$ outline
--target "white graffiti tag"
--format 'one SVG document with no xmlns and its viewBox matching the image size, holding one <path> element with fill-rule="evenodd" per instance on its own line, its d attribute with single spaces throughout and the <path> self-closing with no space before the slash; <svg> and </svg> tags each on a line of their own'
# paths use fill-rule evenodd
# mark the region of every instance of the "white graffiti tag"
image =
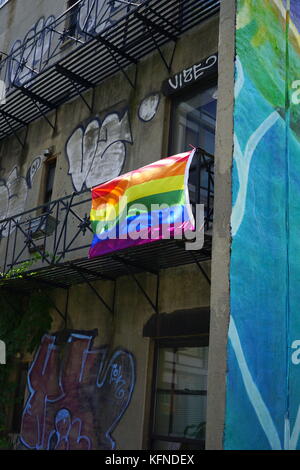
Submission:
<svg viewBox="0 0 300 470">
<path fill-rule="evenodd" d="M 112 113 L 106 116 L 102 122 L 97 118 L 90 121 L 86 127 L 80 126 L 72 133 L 66 144 L 66 153 L 69 164 L 69 170 L 75 190 L 79 192 L 85 188 L 90 188 L 118 176 L 122 169 L 126 154 L 126 142 L 132 143 L 132 137 L 130 127 L 128 112 L 127 111 L 121 119 L 117 113 Z"/>
<path fill-rule="evenodd" d="M 12 217 L 15 219 L 0 224 L 0 237 L 7 237 L 14 229 L 17 221 L 18 221 L 22 218 L 19 214 L 23 212 L 25 207 L 28 191 L 32 186 L 33 180 L 36 173 L 40 167 L 43 157 L 36 157 L 28 169 L 26 177 L 20 176 L 18 167 L 14 167 L 9 174 L 7 178 L 0 180 L 0 220 L 8 219 Z"/>
</svg>

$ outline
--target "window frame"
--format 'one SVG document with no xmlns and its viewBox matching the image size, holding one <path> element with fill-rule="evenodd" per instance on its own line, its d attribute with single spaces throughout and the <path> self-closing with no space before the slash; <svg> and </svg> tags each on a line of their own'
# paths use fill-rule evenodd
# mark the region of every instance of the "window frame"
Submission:
<svg viewBox="0 0 300 470">
<path fill-rule="evenodd" d="M 58 156 L 54 155 L 47 158 L 48 159 L 44 162 L 45 168 L 45 172 L 43 188 L 42 199 L 42 205 L 44 205 L 43 212 L 47 212 L 47 209 L 52 199 L 54 185 L 55 181 L 55 177 L 57 162 L 57 157 Z M 50 199 L 46 200 L 49 191 L 47 191 L 47 187 L 50 170 L 50 169 L 53 165 L 54 167 L 54 174 L 52 187 L 51 191 L 51 195 Z"/>
<path fill-rule="evenodd" d="M 180 100 L 184 101 L 188 97 L 193 94 L 199 94 L 210 88 L 214 86 L 218 87 L 218 78 L 215 74 L 205 79 L 198 81 L 189 86 L 174 93 L 169 97 L 170 103 L 170 119 L 169 123 L 168 144 L 168 154 L 170 155 L 174 154 L 173 145 L 174 147 L 174 134 L 176 133 L 175 124 L 175 111 L 176 101 Z M 185 150 L 188 151 L 188 149 Z"/>
<path fill-rule="evenodd" d="M 176 134 L 175 124 L 176 122 L 176 116 L 175 111 L 179 100 L 184 101 L 213 87 L 214 87 L 218 90 L 218 73 L 214 73 L 211 75 L 199 80 L 184 88 L 173 93 L 169 97 L 169 129 L 167 140 L 167 155 L 174 155 L 178 152 L 173 149 L 174 145 L 174 134 Z M 204 202 L 206 212 L 205 213 L 206 220 L 205 227 L 206 232 L 212 229 L 211 211 L 214 205 L 213 199 L 211 202 L 207 197 L 207 202 Z M 190 201 L 194 212 L 195 210 L 195 205 L 200 203 L 201 196 L 200 192 L 206 188 L 201 187 L 201 181 L 198 181 L 195 188 L 195 201 L 191 196 L 191 191 L 190 194 Z M 214 191 L 213 186 L 209 183 L 208 191 L 210 196 L 212 192 L 212 199 L 214 196 Z M 212 166 L 213 170 L 209 169 L 208 176 L 209 180 L 214 172 L 214 165 Z M 204 153 L 214 160 L 214 155 L 210 154 L 203 149 Z M 200 174 L 200 163 L 197 163 L 196 173 Z M 217 124 L 217 108 L 216 111 L 216 122 L 215 131 Z M 193 150 L 192 149 L 185 149 L 184 151 Z M 218 105 L 218 97 L 216 100 Z M 192 167 L 191 166 L 190 173 L 191 174 Z"/>
<path fill-rule="evenodd" d="M 80 5 L 77 5 L 77 7 L 73 8 L 78 2 L 78 0 L 67 0 L 67 10 L 70 10 L 67 15 L 65 29 L 68 35 L 69 36 L 76 36 L 78 19 L 78 13 L 80 9 Z M 67 40 L 72 38 L 68 37 L 65 39 Z"/>
<path fill-rule="evenodd" d="M 154 433 L 156 409 L 157 386 L 157 382 L 159 362 L 158 363 L 159 355 L 159 348 L 202 347 L 209 347 L 209 332 L 204 333 L 200 333 L 193 336 L 173 337 L 155 339 L 153 365 L 153 372 L 151 392 L 151 409 L 149 427 L 149 444 L 151 450 L 155 450 L 153 446 L 154 441 L 161 441 L 191 445 L 196 446 L 200 450 L 204 450 L 205 446 L 205 440 L 180 437 L 173 437 Z M 207 396 L 207 392 L 206 390 L 205 396 Z"/>
</svg>

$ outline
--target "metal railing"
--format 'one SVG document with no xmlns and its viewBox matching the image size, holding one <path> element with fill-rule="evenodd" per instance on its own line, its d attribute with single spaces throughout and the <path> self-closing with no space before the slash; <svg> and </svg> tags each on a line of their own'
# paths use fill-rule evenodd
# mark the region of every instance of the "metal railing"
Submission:
<svg viewBox="0 0 300 470">
<path fill-rule="evenodd" d="M 17 39 L 8 54 L 1 51 L 3 58 L 0 63 L 0 79 L 5 82 L 7 94 L 13 88 L 25 86 L 27 82 L 31 81 L 49 66 L 61 59 L 69 50 L 66 45 L 80 46 L 86 43 L 96 36 L 101 34 L 105 37 L 110 28 L 139 6 L 149 0 L 79 0 L 56 19 L 53 14 L 46 18 L 41 18 L 36 23 L 27 33 L 24 39 Z"/>
<path fill-rule="evenodd" d="M 57 18 L 52 15 L 45 19 L 41 17 L 22 39 L 17 39 L 9 51 L 0 51 L 0 140 L 14 134 L 22 148 L 26 143 L 26 132 L 23 137 L 18 131 L 22 129 L 38 118 L 43 117 L 51 128 L 55 130 L 55 125 L 47 114 L 69 100 L 80 97 L 92 113 L 92 107 L 84 97 L 84 93 L 118 72 L 122 73 L 131 87 L 135 88 L 137 83 L 138 69 L 141 59 L 156 50 L 170 74 L 177 41 L 180 36 L 198 24 L 219 12 L 220 0 L 80 0 Z M 166 54 L 162 46 L 172 42 L 172 54 Z"/>
<path fill-rule="evenodd" d="M 34 262 L 34 268 L 40 269 L 46 266 L 58 265 L 67 261 L 86 258 L 93 235 L 89 215 L 91 204 L 91 196 L 89 191 L 72 194 L 28 210 L 5 219 L 0 222 L 0 273 L 6 275 L 16 269 L 21 265 L 28 263 L 28 270 Z M 199 203 L 204 204 L 205 224 L 205 230 L 207 234 L 211 234 L 213 219 L 214 177 L 214 157 L 200 150 L 199 154 L 195 156 L 196 163 L 191 171 L 190 175 L 196 172 L 196 178 L 190 177 L 190 194 L 192 207 Z"/>
</svg>

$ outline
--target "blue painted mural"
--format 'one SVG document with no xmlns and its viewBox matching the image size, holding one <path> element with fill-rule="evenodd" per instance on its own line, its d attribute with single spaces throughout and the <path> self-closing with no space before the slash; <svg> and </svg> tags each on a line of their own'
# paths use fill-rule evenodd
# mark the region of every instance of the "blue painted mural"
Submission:
<svg viewBox="0 0 300 470">
<path fill-rule="evenodd" d="M 233 203 L 231 223 L 232 237 L 230 276 L 231 315 L 229 329 L 226 414 L 224 441 L 224 449 L 300 449 L 300 288 L 300 238 L 297 233 L 300 222 L 300 55 L 300 2 L 296 0 L 237 0 L 234 135 L 234 160 L 232 174 L 232 189 Z"/>
</svg>

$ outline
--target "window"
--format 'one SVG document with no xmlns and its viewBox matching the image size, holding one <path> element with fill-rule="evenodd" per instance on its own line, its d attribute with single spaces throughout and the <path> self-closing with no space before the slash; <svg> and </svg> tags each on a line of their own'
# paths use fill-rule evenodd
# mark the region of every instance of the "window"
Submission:
<svg viewBox="0 0 300 470">
<path fill-rule="evenodd" d="M 45 190 L 43 203 L 46 204 L 50 202 L 52 198 L 53 189 L 55 173 L 56 165 L 56 159 L 54 156 L 46 161 L 46 171 Z M 47 211 L 48 206 L 45 206 L 44 211 Z"/>
<path fill-rule="evenodd" d="M 206 233 L 210 233 L 212 229 L 214 188 L 214 164 L 215 134 L 217 99 L 217 87 L 211 84 L 208 88 L 195 91 L 194 86 L 192 91 L 185 92 L 175 97 L 172 107 L 172 117 L 170 137 L 170 154 L 176 154 L 190 150 L 191 146 L 200 148 L 203 154 L 201 160 L 196 155 L 190 167 L 189 185 L 190 199 L 195 212 L 195 203 L 204 204 L 205 222 L 205 227 Z"/>
<path fill-rule="evenodd" d="M 208 346 L 177 346 L 175 341 L 173 346 L 160 344 L 158 351 L 158 362 L 155 395 L 155 410 L 152 441 L 152 448 L 159 450 L 194 450 L 204 448 L 206 412 L 207 378 Z"/>
<path fill-rule="evenodd" d="M 66 24 L 66 31 L 69 36 L 73 36 L 76 34 L 77 22 L 78 13 L 79 9 L 79 5 L 77 5 L 77 6 L 71 9 L 67 15 Z M 67 9 L 71 8 L 71 7 L 77 3 L 78 3 L 78 0 L 68 0 L 67 7 Z"/>
<path fill-rule="evenodd" d="M 37 216 L 29 219 L 26 225 L 31 237 L 36 240 L 43 239 L 53 233 L 59 221 L 51 215 L 51 205 L 50 203 L 52 199 L 55 176 L 56 164 L 56 156 L 52 155 L 45 161 L 43 171 L 44 171 L 43 180 L 43 185 L 41 189 L 41 207 L 38 212 Z M 33 245 L 28 248 L 30 253 L 44 250 L 44 245 Z M 51 154 L 50 149 L 46 152 Z"/>
<path fill-rule="evenodd" d="M 199 147 L 209 154 L 214 155 L 214 150 L 216 115 L 216 99 L 217 89 L 215 85 L 209 88 L 195 93 L 195 91 L 178 96 L 173 101 L 170 145 L 171 155 L 189 150 L 191 145 L 195 147 Z"/>
<path fill-rule="evenodd" d="M 207 387 L 209 323 L 210 313 L 209 307 L 202 307 L 197 309 L 177 311 L 170 314 L 163 314 L 155 315 L 149 319 L 143 330 L 143 336 L 155 338 L 154 374 L 152 388 L 152 402 L 150 430 L 150 444 L 152 449 L 159 450 L 200 450 L 204 448 L 205 442 L 206 409 Z"/>
</svg>

